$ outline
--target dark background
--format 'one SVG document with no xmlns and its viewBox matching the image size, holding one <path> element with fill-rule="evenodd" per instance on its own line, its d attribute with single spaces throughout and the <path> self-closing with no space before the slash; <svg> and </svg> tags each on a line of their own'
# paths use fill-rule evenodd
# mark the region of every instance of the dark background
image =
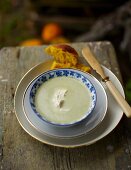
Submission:
<svg viewBox="0 0 131 170">
<path fill-rule="evenodd" d="M 19 46 L 22 41 L 27 40 L 32 38 L 36 38 L 41 39 L 41 33 L 43 26 L 49 23 L 56 23 L 60 25 L 63 31 L 63 36 L 71 42 L 92 41 L 107 40 L 111 41 L 115 48 L 123 79 L 124 86 L 128 102 L 131 103 L 131 1 L 119 0 L 115 1 L 111 0 L 45 0 L 0 0 L 0 48 L 7 46 Z"/>
</svg>

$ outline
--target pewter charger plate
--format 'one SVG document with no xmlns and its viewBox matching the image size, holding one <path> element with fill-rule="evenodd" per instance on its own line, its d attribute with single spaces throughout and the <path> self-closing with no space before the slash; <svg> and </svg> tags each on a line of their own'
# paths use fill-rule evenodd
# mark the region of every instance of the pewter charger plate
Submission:
<svg viewBox="0 0 131 170">
<path fill-rule="evenodd" d="M 63 147 L 76 147 L 80 146 L 93 144 L 107 135 L 117 126 L 123 115 L 123 112 L 110 93 L 106 87 L 105 88 L 108 98 L 108 109 L 105 117 L 101 124 L 96 128 L 88 134 L 88 133 L 84 135 L 76 137 L 77 138 L 60 138 L 52 137 L 48 135 L 42 133 L 32 126 L 27 119 L 24 113 L 22 105 L 23 96 L 25 89 L 29 83 L 30 81 L 43 72 L 49 69 L 52 62 L 53 61 L 48 61 L 43 63 L 42 63 L 34 67 L 26 73 L 19 83 L 16 90 L 15 97 L 15 108 L 16 116 L 20 124 L 26 132 L 36 139 L 44 143 L 51 145 Z M 124 96 L 124 92 L 121 84 L 115 75 L 108 69 L 104 67 L 104 69 L 106 73 L 114 83 L 123 96 Z"/>
</svg>

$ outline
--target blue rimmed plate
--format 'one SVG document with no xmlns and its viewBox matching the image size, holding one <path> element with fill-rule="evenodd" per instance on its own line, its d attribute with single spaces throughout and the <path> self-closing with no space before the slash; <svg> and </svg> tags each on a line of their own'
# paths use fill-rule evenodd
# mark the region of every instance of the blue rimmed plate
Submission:
<svg viewBox="0 0 131 170">
<path fill-rule="evenodd" d="M 27 88 L 29 92 L 29 88 L 30 89 L 30 93 L 29 98 L 26 99 L 30 101 L 26 101 L 30 106 L 31 104 L 31 108 L 30 112 L 32 112 L 32 111 L 37 115 L 39 119 L 43 120 L 45 122 L 58 126 L 69 126 L 77 124 L 84 120 L 85 118 L 91 114 L 96 104 L 97 95 L 96 92 L 95 88 L 87 76 L 85 76 L 83 72 L 72 69 L 56 69 L 58 70 L 53 70 L 45 72 L 37 77 L 33 80 L 31 82 Z M 83 84 L 86 90 L 85 92 L 88 91 L 90 99 L 90 104 L 88 108 L 84 114 L 83 112 L 79 118 L 77 118 L 77 113 L 75 112 L 73 113 L 75 114 L 70 116 L 74 116 L 75 119 L 70 121 L 66 123 L 60 122 L 61 116 L 65 116 L 63 117 L 69 119 L 70 114 L 66 112 L 65 114 L 61 113 L 58 116 L 56 120 L 59 122 L 54 122 L 50 120 L 46 117 L 38 112 L 36 107 L 35 100 L 36 95 L 38 90 L 39 90 L 42 85 L 48 82 L 52 79 L 56 80 L 54 81 L 58 81 L 58 79 L 53 78 L 59 78 L 60 82 L 62 77 L 66 78 L 66 77 L 75 79 L 75 80 L 79 81 L 82 85 L 83 88 Z M 74 91 L 74 93 L 79 93 L 76 89 L 75 92 L 73 87 L 72 91 Z M 58 82 L 56 87 L 53 86 L 53 88 L 55 88 L 59 85 Z M 75 108 L 76 106 L 79 110 L 79 106 L 75 105 Z M 43 101 L 42 104 L 44 107 L 44 101 L 42 100 Z M 61 84 L 60 88 L 63 87 Z M 66 86 L 66 83 L 63 85 Z M 53 116 L 54 116 L 53 112 L 52 115 Z M 52 97 L 54 96 L 52 95 L 51 95 Z M 51 100 L 50 98 L 49 102 Z M 76 109 L 75 109 L 76 111 L 78 110 Z M 67 79 L 70 80 L 72 79 Z M 30 88 L 31 85 L 31 90 Z M 49 93 L 48 91 L 47 93 Z M 56 114 L 55 116 L 57 116 Z M 66 81 L 67 83 L 67 80 Z M 75 82 L 76 84 L 76 81 Z M 68 86 L 67 87 L 68 89 Z M 46 94 L 46 91 L 45 92 Z M 25 94 L 26 96 L 26 93 Z M 48 117 L 48 114 L 47 115 Z"/>
</svg>

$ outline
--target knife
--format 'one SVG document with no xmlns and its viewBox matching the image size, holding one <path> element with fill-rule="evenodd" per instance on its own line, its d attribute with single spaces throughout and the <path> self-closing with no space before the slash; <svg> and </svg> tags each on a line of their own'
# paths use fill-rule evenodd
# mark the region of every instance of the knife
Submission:
<svg viewBox="0 0 131 170">
<path fill-rule="evenodd" d="M 111 93 L 114 97 L 122 109 L 125 114 L 128 118 L 131 117 L 131 108 L 130 106 L 124 98 L 120 93 L 118 90 L 111 81 L 109 77 L 107 76 L 106 75 L 103 69 L 98 61 L 95 57 L 93 53 L 91 51 L 89 47 L 88 46 L 82 49 L 82 53 L 84 57 L 91 67 L 101 76 L 102 80 L 102 82 L 103 80 L 110 91 Z"/>
</svg>

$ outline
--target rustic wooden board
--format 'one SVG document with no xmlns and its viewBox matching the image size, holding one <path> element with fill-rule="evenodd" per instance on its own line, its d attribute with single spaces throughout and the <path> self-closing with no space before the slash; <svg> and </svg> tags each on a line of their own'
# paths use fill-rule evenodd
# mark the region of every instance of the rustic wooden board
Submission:
<svg viewBox="0 0 131 170">
<path fill-rule="evenodd" d="M 38 141 L 34 139 L 30 136 L 22 129 L 17 120 L 14 111 L 13 105 L 14 93 L 17 85 L 20 80 L 25 73 L 33 66 L 50 58 L 46 54 L 45 56 L 43 49 L 46 46 L 41 46 L 39 47 L 3 48 L 0 52 L 0 95 L 1 93 L 0 102 L 0 134 L 2 134 L 0 141 L 0 151 L 1 169 L 8 170 L 74 170 L 127 170 L 131 169 L 131 136 L 129 135 L 128 126 L 126 130 L 124 124 L 127 118 L 124 117 L 114 131 L 106 137 L 98 142 L 92 145 L 78 148 L 71 149 L 67 149 L 49 146 Z M 112 46 L 109 42 L 96 42 L 92 43 L 77 43 L 71 44 L 78 52 L 80 56 L 80 61 L 85 62 L 81 55 L 81 51 L 82 47 L 86 46 L 87 44 L 91 46 L 92 50 L 97 56 L 98 60 L 104 65 L 112 70 L 117 76 L 121 81 L 121 77 L 114 50 Z"/>
</svg>

